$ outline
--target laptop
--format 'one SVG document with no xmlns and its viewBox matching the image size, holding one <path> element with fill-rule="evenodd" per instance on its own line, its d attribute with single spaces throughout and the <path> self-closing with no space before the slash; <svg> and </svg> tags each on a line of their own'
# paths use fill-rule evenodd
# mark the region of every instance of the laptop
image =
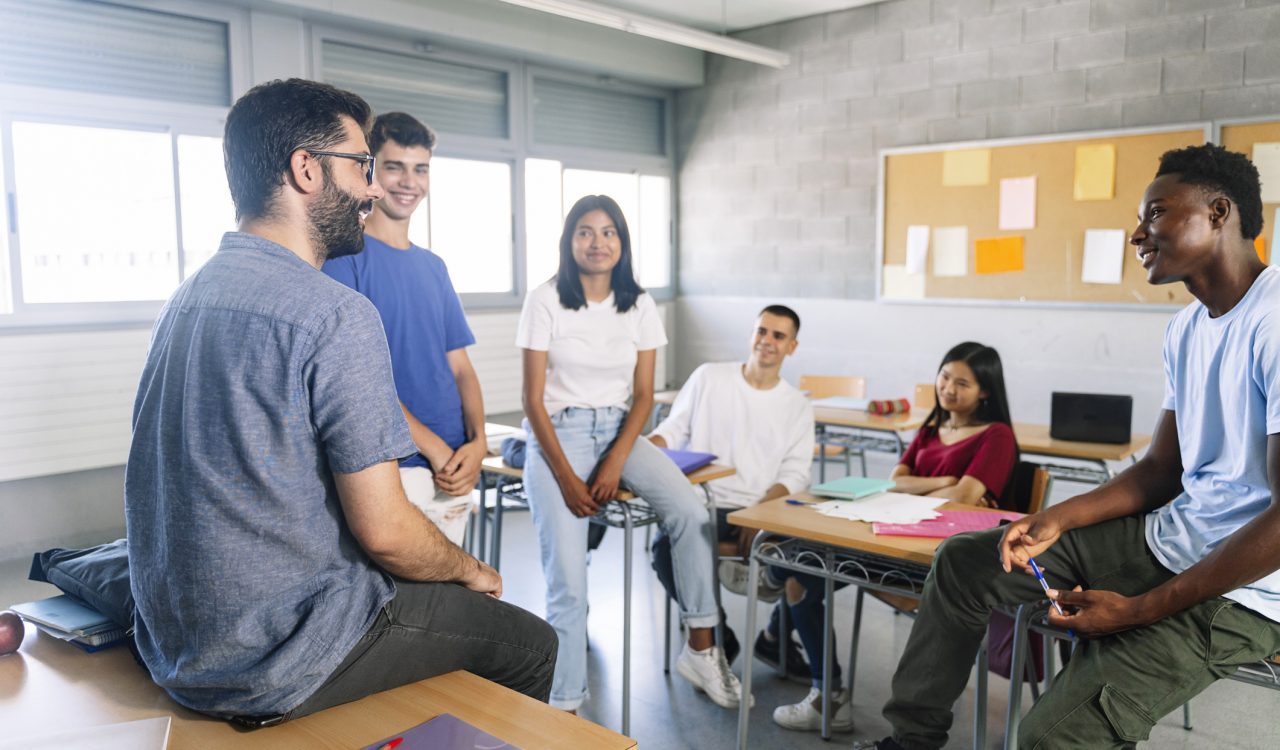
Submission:
<svg viewBox="0 0 1280 750">
<path fill-rule="evenodd" d="M 1131 437 L 1132 407 L 1133 400 L 1131 396 L 1078 393 L 1052 392 L 1050 434 L 1053 439 L 1073 441 L 1121 444 L 1130 442 Z"/>
</svg>

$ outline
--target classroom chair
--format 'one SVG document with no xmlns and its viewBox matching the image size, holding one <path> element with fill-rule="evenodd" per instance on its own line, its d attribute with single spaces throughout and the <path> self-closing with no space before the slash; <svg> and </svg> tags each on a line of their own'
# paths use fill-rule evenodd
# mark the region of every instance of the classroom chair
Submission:
<svg viewBox="0 0 1280 750">
<path fill-rule="evenodd" d="M 812 400 L 838 396 L 857 398 L 865 398 L 866 388 L 866 378 L 859 376 L 845 376 L 813 375 L 801 375 L 798 388 Z M 857 455 L 860 461 L 862 476 L 866 476 L 866 466 L 865 449 L 861 442 L 861 437 L 859 433 L 838 437 L 834 440 L 824 429 L 818 428 L 819 443 L 815 446 L 815 456 L 819 461 L 819 481 L 825 481 L 825 465 L 828 458 L 844 457 L 846 468 L 846 474 L 851 474 L 851 460 L 853 455 Z"/>
<path fill-rule="evenodd" d="M 918 408 L 932 410 L 936 405 L 936 391 L 934 383 L 920 383 L 915 386 L 913 398 L 913 407 Z"/>
</svg>

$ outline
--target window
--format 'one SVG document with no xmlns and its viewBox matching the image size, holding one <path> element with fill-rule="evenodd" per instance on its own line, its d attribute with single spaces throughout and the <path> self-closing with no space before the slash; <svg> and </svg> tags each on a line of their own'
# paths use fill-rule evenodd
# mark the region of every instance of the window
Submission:
<svg viewBox="0 0 1280 750">
<path fill-rule="evenodd" d="M 177 156 L 179 181 L 183 278 L 187 278 L 208 260 L 217 251 L 223 232 L 235 230 L 235 210 L 226 180 L 217 178 L 225 173 L 221 138 L 204 136 L 178 135 L 177 140 Z"/>
<path fill-rule="evenodd" d="M 512 227 L 512 171 L 509 163 L 437 157 L 431 159 L 431 195 L 418 208 L 410 224 L 410 239 L 416 244 L 430 248 L 445 260 L 455 289 L 461 294 L 490 293 L 510 293 L 514 290 Z"/>
<path fill-rule="evenodd" d="M 619 204 L 630 230 L 634 272 L 640 284 L 647 288 L 662 288 L 671 286 L 672 236 L 670 179 L 666 176 L 594 170 L 563 168 L 559 161 L 532 158 L 526 162 L 528 260 L 526 281 L 531 288 L 555 274 L 559 261 L 559 241 L 565 216 L 577 200 L 586 195 L 608 195 Z"/>
</svg>

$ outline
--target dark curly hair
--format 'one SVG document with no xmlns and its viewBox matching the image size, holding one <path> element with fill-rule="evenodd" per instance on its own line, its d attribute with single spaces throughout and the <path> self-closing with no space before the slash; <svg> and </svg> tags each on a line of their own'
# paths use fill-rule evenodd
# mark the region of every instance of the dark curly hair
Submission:
<svg viewBox="0 0 1280 750">
<path fill-rule="evenodd" d="M 1209 191 L 1221 192 L 1237 206 L 1242 237 L 1251 241 L 1260 234 L 1264 224 L 1259 171 L 1245 155 L 1227 150 L 1223 147 L 1212 143 L 1167 151 L 1162 155 L 1156 177 L 1176 173 L 1179 182 L 1199 186 Z"/>
</svg>

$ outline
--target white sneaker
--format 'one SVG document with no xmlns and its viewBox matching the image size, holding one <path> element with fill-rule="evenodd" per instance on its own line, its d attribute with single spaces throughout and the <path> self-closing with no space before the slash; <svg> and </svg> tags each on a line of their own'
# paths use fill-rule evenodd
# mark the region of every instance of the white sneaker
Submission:
<svg viewBox="0 0 1280 750">
<path fill-rule="evenodd" d="M 812 688 L 804 700 L 796 704 L 779 706 L 773 711 L 773 718 L 776 723 L 787 729 L 801 731 L 819 731 L 821 727 L 821 691 L 817 688 Z M 852 707 L 847 690 L 842 690 L 832 696 L 832 706 L 831 730 L 837 732 L 847 732 L 853 729 Z"/>
<path fill-rule="evenodd" d="M 719 563 L 718 576 L 721 583 L 728 591 L 746 597 L 749 574 L 749 568 L 747 564 L 733 560 L 724 560 Z M 781 596 L 783 592 L 783 587 L 774 585 L 766 571 L 761 570 L 758 577 L 757 590 L 758 601 L 769 603 L 776 602 Z"/>
<path fill-rule="evenodd" d="M 692 650 L 687 642 L 677 660 L 676 667 L 677 672 L 692 684 L 694 688 L 705 692 L 712 701 L 722 707 L 732 709 L 740 705 L 741 684 L 737 677 L 730 669 L 720 648 L 716 646 L 701 652 Z M 754 707 L 754 695 L 750 699 L 750 705 Z"/>
</svg>

